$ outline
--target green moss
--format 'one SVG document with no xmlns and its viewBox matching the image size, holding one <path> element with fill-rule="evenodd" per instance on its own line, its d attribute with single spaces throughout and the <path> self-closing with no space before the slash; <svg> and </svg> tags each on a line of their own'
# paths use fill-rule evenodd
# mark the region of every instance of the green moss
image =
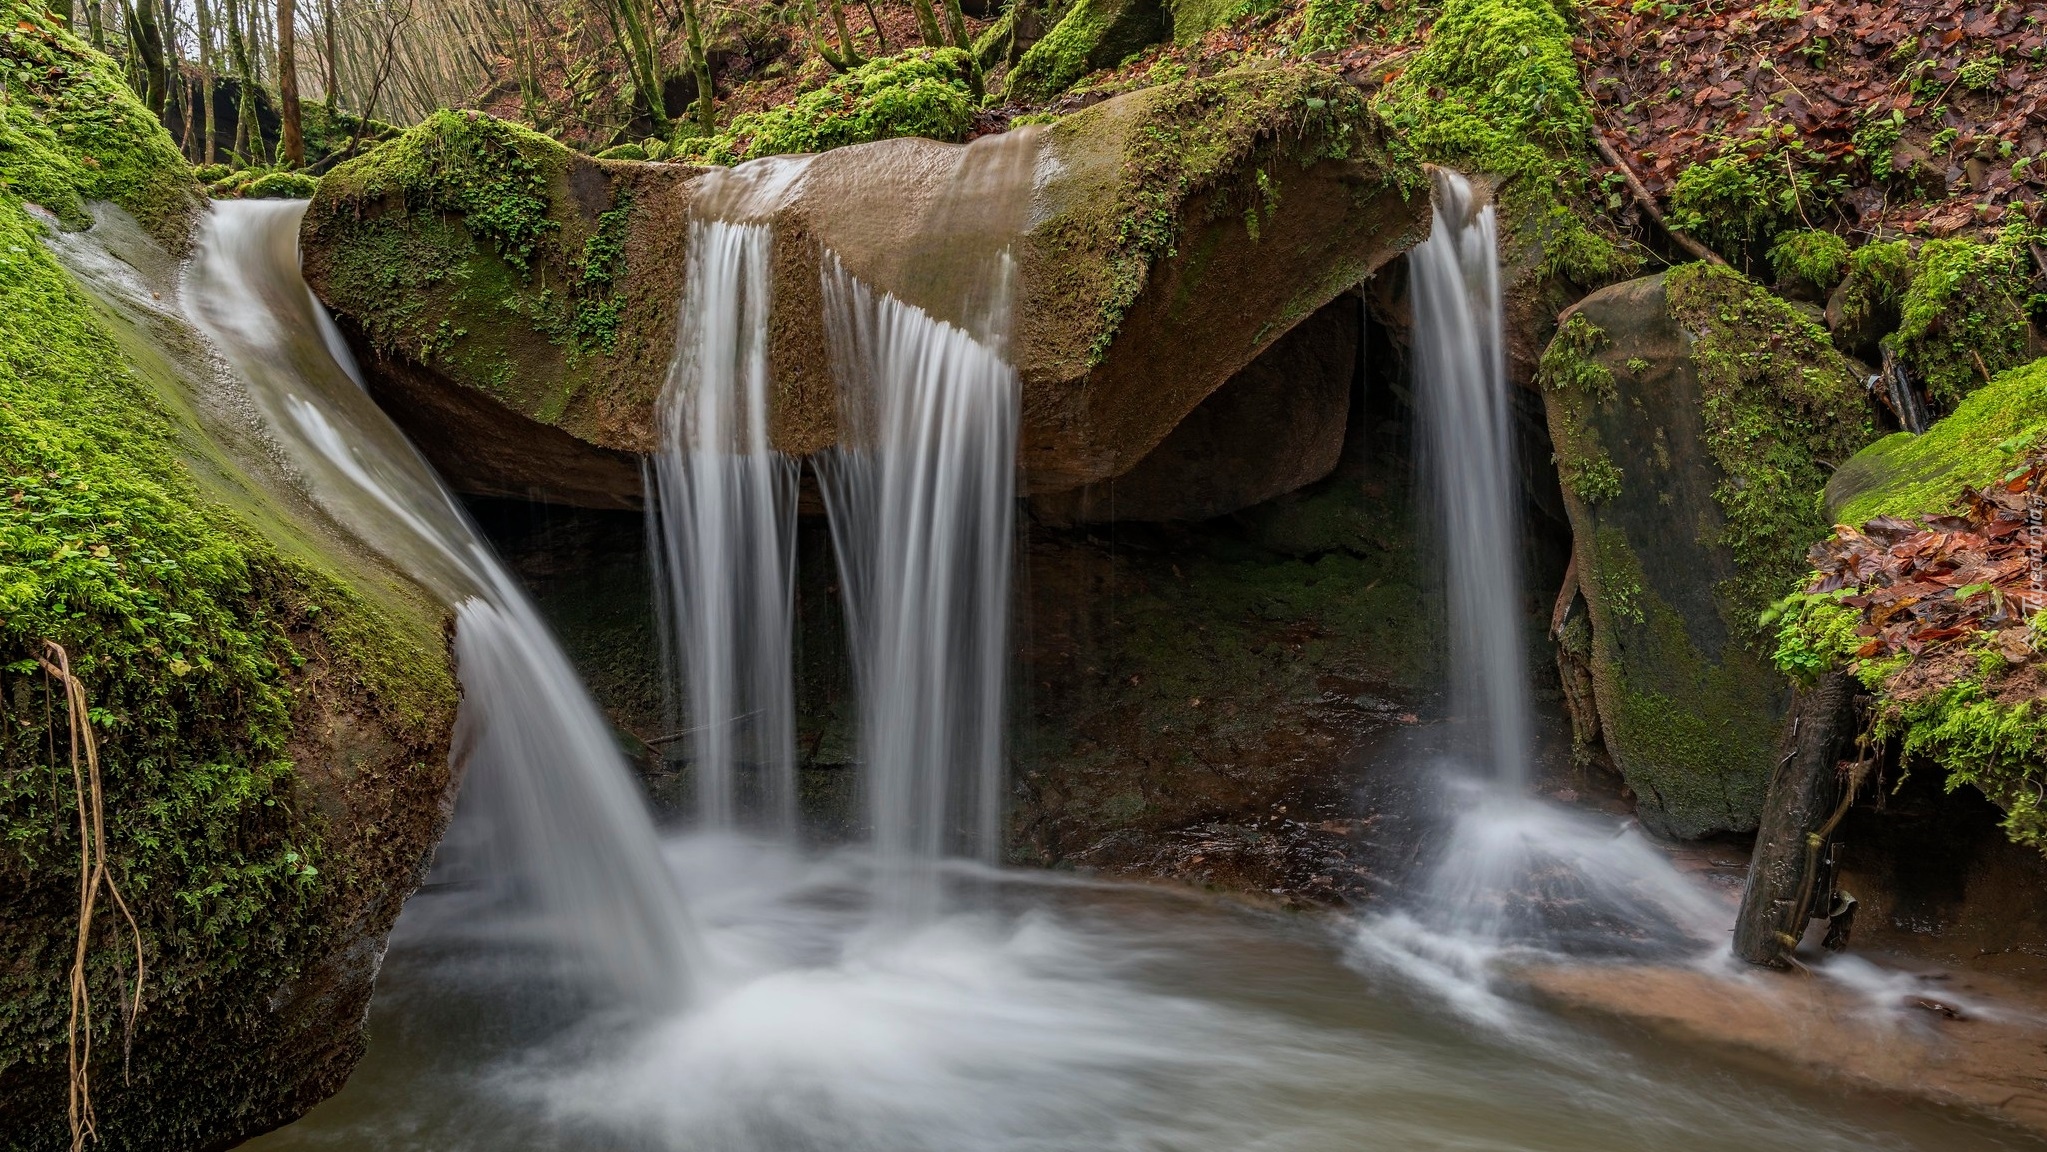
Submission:
<svg viewBox="0 0 2047 1152">
<path fill-rule="evenodd" d="M 1007 79 L 1005 97 L 1018 102 L 1044 102 L 1066 90 L 1091 71 L 1113 67 L 1149 45 L 1167 38 L 1172 33 L 1164 10 L 1156 0 L 1076 0 L 1053 27 L 1024 53 Z"/>
<path fill-rule="evenodd" d="M 1844 465 L 1828 487 L 1827 496 L 1839 521 L 1859 525 L 1881 516 L 1915 517 L 1945 512 L 1965 486 L 1982 486 L 2002 478 L 2017 462 L 2023 452 L 2047 438 L 2047 358 L 2001 373 L 1992 383 L 1968 395 L 1952 414 L 1938 421 L 1924 434 L 1897 433 L 1865 448 Z"/>
<path fill-rule="evenodd" d="M 1362 16 L 1360 0 L 1309 0 L 1305 7 L 1301 29 L 1294 43 L 1295 53 L 1302 54 L 1340 50 L 1352 43 Z"/>
<path fill-rule="evenodd" d="M 318 179 L 299 172 L 271 172 L 251 181 L 237 193 L 242 197 L 252 199 L 309 199 L 318 189 Z"/>
<path fill-rule="evenodd" d="M 440 111 L 427 118 L 422 124 L 335 171 L 366 201 L 393 195 L 402 197 L 407 209 L 421 213 L 459 214 L 470 234 L 493 244 L 501 258 L 523 273 L 531 270 L 536 253 L 560 231 L 560 223 L 549 214 L 552 185 L 567 165 L 567 149 L 539 133 L 479 113 Z"/>
<path fill-rule="evenodd" d="M 1571 31 L 1562 8 L 1548 0 L 1448 0 L 1423 47 L 1374 101 L 1386 123 L 1397 159 L 1444 164 L 1465 172 L 1503 177 L 1500 202 L 1510 244 L 1541 252 L 1544 272 L 1594 285 L 1633 271 L 1638 262 L 1606 236 L 1591 230 L 1573 204 L 1589 200 L 1589 175 L 1583 158 L 1592 130 L 1591 116 L 1573 53 Z"/>
<path fill-rule="evenodd" d="M 1727 268 L 1696 263 L 1668 274 L 1669 314 L 1688 332 L 1702 393 L 1705 445 L 1726 478 L 1714 490 L 1727 525 L 1717 543 L 1731 551 L 1739 572 L 1727 594 L 1740 621 L 1756 622 L 1768 607 L 1792 590 L 1806 570 L 1805 554 L 1830 528 L 1818 504 L 1829 470 L 1850 457 L 1874 435 L 1864 389 L 1830 343 L 1825 332 L 1792 307 Z"/>
<path fill-rule="evenodd" d="M 1168 0 L 1167 7 L 1171 16 L 1173 40 L 1182 46 L 1198 43 L 1207 32 L 1237 19 L 1247 0 Z"/>
<path fill-rule="evenodd" d="M 1820 210 L 1821 189 L 1808 165 L 1825 158 L 1808 154 L 1795 131 L 1788 134 L 1769 125 L 1738 141 L 1729 142 L 1718 156 L 1684 169 L 1671 191 L 1670 224 L 1703 240 L 1728 255 L 1738 258 L 1748 242 L 1763 240 Z"/>
<path fill-rule="evenodd" d="M 943 141 L 958 141 L 968 132 L 978 94 L 976 70 L 971 55 L 958 48 L 918 48 L 867 63 L 781 106 L 737 116 L 727 128 L 714 135 L 678 138 L 673 146 L 675 159 L 724 165 L 767 155 L 821 152 L 835 147 L 905 136 L 920 136 Z"/>
<path fill-rule="evenodd" d="M 1547 403 L 1556 406 L 1567 434 L 1557 439 L 1553 447 L 1560 480 L 1589 504 L 1598 504 L 1618 496 L 1625 477 L 1600 442 L 1590 417 L 1593 406 L 1611 401 L 1617 393 L 1614 373 L 1594 358 L 1594 354 L 1611 343 L 1605 332 L 1575 311 L 1563 323 L 1545 351 L 1538 370 L 1538 383 L 1550 394 Z"/>
<path fill-rule="evenodd" d="M 0 0 L 0 190 L 45 207 L 72 229 L 90 226 L 85 201 L 111 200 L 134 214 L 158 239 L 179 247 L 198 201 L 196 187 L 178 149 L 125 83 L 118 66 L 54 23 L 44 5 L 17 0 Z"/>
<path fill-rule="evenodd" d="M 595 153 L 596 158 L 607 160 L 643 161 L 648 158 L 645 149 L 637 143 L 626 143 L 607 148 Z"/>
<path fill-rule="evenodd" d="M 1645 803 L 1644 819 L 1666 833 L 1688 838 L 1716 830 L 1753 828 L 1766 791 L 1774 727 L 1757 719 L 1778 714 L 1778 684 L 1760 660 L 1744 647 L 1730 644 L 1715 661 L 1699 651 L 1681 615 L 1649 587 L 1638 558 L 1621 530 L 1603 526 L 1595 537 L 1595 566 L 1599 606 L 1595 614 L 1593 674 L 1607 746 L 1633 789 Z"/>
<path fill-rule="evenodd" d="M 1992 375 L 2025 361 L 2030 331 L 2025 307 L 2031 269 L 2024 228 L 2015 226 L 1990 245 L 1957 238 L 1929 241 L 1918 251 L 1911 283 L 1901 302 L 1901 326 L 1891 339 L 1893 348 L 1919 376 L 1936 406 L 1952 406 Z"/>
<path fill-rule="evenodd" d="M 324 818 L 301 787 L 289 747 L 300 711 L 314 706 L 297 685 L 298 669 L 316 657 L 328 668 L 321 688 L 365 712 L 385 710 L 426 745 L 452 712 L 453 687 L 435 653 L 308 558 L 283 551 L 242 513 L 216 500 L 184 463 L 191 448 L 174 409 L 43 248 L 17 199 L 0 194 L 0 471 L 0 888 L 0 925 L 62 924 L 76 895 L 77 828 L 61 705 L 32 661 L 47 639 L 64 645 L 89 694 L 101 750 L 110 870 L 139 919 L 150 973 L 144 988 L 146 1018 L 231 1020 L 260 989 L 278 988 L 319 952 L 333 907 L 351 898 L 352 870 L 329 866 Z M 0 1068 L 62 1059 L 69 943 L 59 931 L 0 970 Z M 109 1006 L 122 998 L 118 948 L 96 946 L 89 955 L 94 1000 Z M 94 1043 L 118 1049 L 118 1013 L 99 1013 Z"/>
<path fill-rule="evenodd" d="M 1332 71 L 1312 66 L 1238 69 L 1208 77 L 1188 78 L 1145 90 L 1124 143 L 1123 172 L 1114 199 L 1045 226 L 1044 233 L 1055 247 L 1079 251 L 1109 250 L 1106 261 L 1073 272 L 1093 279 L 1091 295 L 1100 300 L 1101 318 L 1091 356 L 1098 363 L 1118 330 L 1122 317 L 1143 290 L 1156 263 L 1175 255 L 1185 227 L 1283 203 L 1289 173 L 1326 159 L 1381 160 L 1364 98 Z M 1070 118 L 1052 127 L 1055 137 L 1089 131 Z M 1207 216 L 1191 220 L 1187 209 L 1198 202 Z M 1074 148 L 1087 148 L 1088 141 L 1066 136 Z M 1413 190 L 1419 191 L 1418 173 L 1408 172 Z"/>
<path fill-rule="evenodd" d="M 1772 664 L 1795 682 L 1808 686 L 1821 674 L 1841 666 L 1864 641 L 1855 633 L 1862 620 L 1860 612 L 1839 603 L 1846 590 L 1829 593 L 1795 592 L 1762 616 L 1761 624 L 1775 627 L 1776 645 L 1772 653 Z"/>
<path fill-rule="evenodd" d="M 1876 324 L 1899 308 L 1912 279 L 1913 263 L 1908 242 L 1901 240 L 1865 245 L 1852 251 L 1848 258 L 1839 294 L 1843 330 L 1860 331 Z"/>
<path fill-rule="evenodd" d="M 307 217 L 309 277 L 364 331 L 377 351 L 430 364 L 456 382 L 479 389 L 533 419 L 557 423 L 600 369 L 589 358 L 618 355 L 629 302 L 624 293 L 631 200 L 628 181 L 615 176 L 607 183 L 612 202 L 588 218 L 583 199 L 569 189 L 570 151 L 539 134 L 475 113 L 443 112 L 327 175 Z"/>
<path fill-rule="evenodd" d="M 1841 282 L 1849 264 L 1850 248 L 1845 239 L 1831 232 L 1816 230 L 1806 230 L 1781 234 L 1769 254 L 1769 262 L 1780 284 L 1802 283 L 1824 294 Z"/>
</svg>

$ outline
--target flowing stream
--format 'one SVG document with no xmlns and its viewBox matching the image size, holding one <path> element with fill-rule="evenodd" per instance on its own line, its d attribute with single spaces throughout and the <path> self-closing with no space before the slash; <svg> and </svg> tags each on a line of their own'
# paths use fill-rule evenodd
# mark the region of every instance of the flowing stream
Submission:
<svg viewBox="0 0 2047 1152">
<path fill-rule="evenodd" d="M 476 924 L 532 939 L 581 975 L 598 975 L 614 993 L 641 1007 L 670 1008 L 686 1003 L 696 935 L 670 874 L 661 866 L 655 830 L 607 725 L 537 612 L 427 464 L 367 396 L 345 345 L 298 275 L 297 231 L 304 204 L 252 201 L 217 204 L 208 218 L 180 294 L 193 324 L 212 339 L 315 503 L 455 609 L 454 649 L 464 693 L 452 755 L 469 770 L 444 870 L 488 891 L 495 910 Z M 481 858 L 462 860 L 465 845 Z"/>
<path fill-rule="evenodd" d="M 946 317 L 822 268 L 847 381 L 862 382 L 875 422 L 852 442 L 834 487 L 860 640 L 865 716 L 902 685 L 942 686 L 947 717 L 924 715 L 929 698 L 896 699 L 906 731 L 864 733 L 862 755 L 879 776 L 889 749 L 937 777 L 904 780 L 908 838 L 819 854 L 720 825 L 661 837 L 561 652 L 433 473 L 367 398 L 340 341 L 296 275 L 293 205 L 218 205 L 181 295 L 317 504 L 458 608 L 464 746 L 471 765 L 450 854 L 475 841 L 498 846 L 406 905 L 372 1007 L 369 1055 L 341 1094 L 249 1148 L 400 1152 L 647 1150 L 654 1152 L 1555 1149 L 1562 1152 L 2040 1148 L 1989 1121 L 1883 1099 L 1784 1086 L 1663 1044 L 1557 1020 L 1525 1005 L 1477 1019 L 1457 1000 L 1458 966 L 1433 963 L 1426 949 L 1504 935 L 1413 914 L 1404 944 L 1397 925 L 1274 914 L 1180 890 L 1104 884 L 986 865 L 989 794 L 999 787 L 999 741 L 1016 386 L 996 327 Z M 1448 750 L 1498 808 L 1459 829 L 1451 858 L 1490 838 L 1577 846 L 1584 884 L 1603 901 L 1628 892 L 1667 913 L 1633 849 L 1592 817 L 1556 817 L 1517 798 L 1521 776 L 1484 767 L 1521 754 L 1490 737 Z M 874 932 L 875 886 L 902 872 L 908 853 L 929 880 L 978 893 L 978 899 L 928 904 Z M 94 290 L 147 309 L 147 295 L 90 234 L 52 242 Z M 564 986 L 559 956 L 608 979 Z M 937 635 L 917 635 L 918 611 L 944 613 Z M 1441 871 L 1424 908 L 1454 897 Z M 1490 562 L 1506 570 L 1511 540 L 1493 540 Z"/>
</svg>

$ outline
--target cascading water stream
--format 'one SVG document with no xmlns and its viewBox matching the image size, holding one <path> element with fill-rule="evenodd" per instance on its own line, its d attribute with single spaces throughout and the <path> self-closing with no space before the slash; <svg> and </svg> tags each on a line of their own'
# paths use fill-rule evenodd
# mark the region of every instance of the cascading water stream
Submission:
<svg viewBox="0 0 2047 1152">
<path fill-rule="evenodd" d="M 1438 169 L 1431 235 L 1410 253 L 1417 405 L 1427 481 L 1443 553 L 1450 644 L 1452 723 L 1437 783 L 1448 794 L 1448 833 L 1411 909 L 1372 918 L 1359 939 L 1365 954 L 1404 971 L 1462 1008 L 1491 1017 L 1505 1009 L 1490 990 L 1492 961 L 1504 951 L 1610 947 L 1640 937 L 1647 946 L 1690 947 L 1724 927 L 1726 911 L 1674 870 L 1667 858 L 1631 828 L 1619 832 L 1595 816 L 1547 804 L 1529 795 L 1533 734 L 1523 632 L 1517 488 L 1503 342 L 1495 212 L 1466 179 Z"/>
<path fill-rule="evenodd" d="M 455 610 L 454 648 L 464 693 L 452 757 L 469 767 L 456 820 L 486 852 L 477 877 L 520 912 L 511 927 L 639 1008 L 673 1008 L 687 1001 L 695 958 L 695 930 L 660 853 L 653 825 L 605 722 L 539 615 L 428 465 L 368 397 L 345 345 L 298 275 L 297 230 L 304 204 L 251 201 L 215 204 L 181 293 L 190 319 L 220 350 L 315 503 Z"/>
<path fill-rule="evenodd" d="M 656 460 L 650 543 L 667 596 L 664 612 L 688 707 L 679 722 L 686 724 L 700 820 L 706 827 L 729 828 L 738 823 L 742 772 L 749 767 L 757 771 L 760 824 L 785 833 L 795 825 L 794 702 L 792 664 L 797 462 L 771 448 L 767 351 L 772 235 L 767 224 L 693 219 L 677 350 L 660 407 L 663 448 Z"/>
<path fill-rule="evenodd" d="M 1455 715 L 1469 727 L 1469 753 L 1501 790 L 1517 791 L 1527 784 L 1532 736 L 1520 614 L 1519 539 L 1513 447 L 1503 346 L 1495 208 L 1477 197 L 1470 183 L 1452 171 L 1436 170 L 1434 217 L 1430 237 L 1410 252 L 1417 406 L 1444 554 Z"/>
<path fill-rule="evenodd" d="M 891 295 L 874 292 L 829 258 L 822 277 L 827 324 L 841 395 L 842 445 L 819 463 L 846 597 L 860 703 L 861 741 L 879 877 L 879 910 L 883 923 L 925 921 L 939 909 L 937 860 L 951 854 L 994 862 L 1000 842 L 1009 597 L 1019 381 L 1000 348 Z M 1006 258 L 994 273 L 1005 281 L 989 295 L 991 331 L 1007 332 Z"/>
</svg>

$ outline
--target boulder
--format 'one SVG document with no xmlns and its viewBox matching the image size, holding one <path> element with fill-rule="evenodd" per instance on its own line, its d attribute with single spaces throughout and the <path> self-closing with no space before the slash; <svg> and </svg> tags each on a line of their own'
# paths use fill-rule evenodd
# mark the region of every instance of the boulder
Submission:
<svg viewBox="0 0 2047 1152">
<path fill-rule="evenodd" d="M 1113 521 L 1201 521 L 1233 513 L 1321 480 L 1335 470 L 1343 447 L 1357 360 L 1362 308 L 1356 296 L 1346 293 L 1298 325 L 1200 403 L 1149 455 L 1120 477 L 1039 499 L 1033 509 L 1041 517 L 1076 523 Z"/>
<path fill-rule="evenodd" d="M 1016 267 L 1012 355 L 1024 384 L 1020 460 L 1027 489 L 1052 493 L 1111 478 L 1137 465 L 1204 399 L 1294 326 L 1426 234 L 1428 204 L 1420 174 L 1388 161 L 1362 96 L 1328 70 L 1299 66 L 1250 68 L 1138 90 L 1048 125 L 956 146 L 902 138 L 719 170 L 590 159 L 480 114 L 446 113 L 324 178 L 302 231 L 307 278 L 360 350 L 373 387 L 457 487 L 599 506 L 630 506 L 639 499 L 635 454 L 655 448 L 654 408 L 672 350 L 691 210 L 771 221 L 776 238 L 770 356 L 777 389 L 774 440 L 784 452 L 810 454 L 836 442 L 836 402 L 817 292 L 827 252 L 861 280 L 960 322 L 965 274 L 1006 246 Z"/>
<path fill-rule="evenodd" d="M 1575 566 L 1591 627 L 1589 653 L 1581 657 L 1596 703 L 1598 738 L 1636 796 L 1640 818 L 1658 832 L 1688 838 L 1755 827 L 1772 768 L 1772 751 L 1791 693 L 1768 659 L 1759 615 L 1800 581 L 1806 550 L 1829 529 L 1817 505 L 1828 469 L 1871 438 L 1870 415 L 1858 381 L 1820 329 L 1787 304 L 1725 269 L 1695 266 L 1602 289 L 1570 310 L 1543 359 L 1541 382 L 1574 541 Z"/>
<path fill-rule="evenodd" d="M 1056 24 L 1025 52 L 1007 78 L 1006 96 L 1016 102 L 1042 102 L 1057 95 L 1091 72 L 1115 67 L 1126 58 L 1151 45 L 1174 37 L 1174 13 L 1158 0 L 1074 0 Z"/>
</svg>

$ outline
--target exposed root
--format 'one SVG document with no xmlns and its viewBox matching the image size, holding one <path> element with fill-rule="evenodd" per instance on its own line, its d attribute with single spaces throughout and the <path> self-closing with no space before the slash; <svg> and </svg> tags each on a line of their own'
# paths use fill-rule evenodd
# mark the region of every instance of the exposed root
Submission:
<svg viewBox="0 0 2047 1152">
<path fill-rule="evenodd" d="M 73 1152 L 81 1152 L 88 1139 L 98 1140 L 90 1095 L 91 1009 L 86 963 L 91 930 L 100 890 L 103 885 L 125 920 L 134 943 L 136 966 L 132 1003 L 124 1005 L 124 1083 L 137 1015 L 140 1011 L 145 967 L 139 926 L 106 865 L 103 795 L 96 742 L 92 732 L 86 693 L 81 682 L 71 673 L 67 650 L 53 641 L 44 641 L 50 658 L 37 657 L 44 671 L 63 685 L 67 701 L 70 755 L 80 835 L 80 879 L 76 942 L 70 980 L 69 1057 L 69 1115 Z"/>
</svg>

